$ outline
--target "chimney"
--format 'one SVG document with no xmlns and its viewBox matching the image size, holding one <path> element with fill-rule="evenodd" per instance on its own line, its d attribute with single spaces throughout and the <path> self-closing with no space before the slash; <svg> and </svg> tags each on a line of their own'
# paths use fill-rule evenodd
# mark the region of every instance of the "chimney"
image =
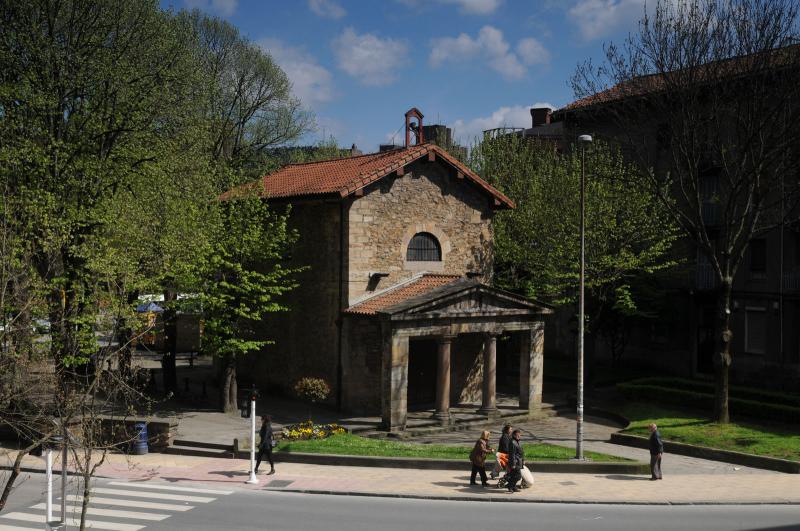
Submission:
<svg viewBox="0 0 800 531">
<path fill-rule="evenodd" d="M 350 150 L 350 155 L 353 156 L 359 156 L 363 154 L 363 152 L 359 149 L 357 147 L 355 143 L 353 143 Z"/>
<path fill-rule="evenodd" d="M 531 108 L 530 112 L 532 119 L 532 127 L 547 125 L 551 123 L 552 110 L 547 107 L 542 108 Z"/>
</svg>

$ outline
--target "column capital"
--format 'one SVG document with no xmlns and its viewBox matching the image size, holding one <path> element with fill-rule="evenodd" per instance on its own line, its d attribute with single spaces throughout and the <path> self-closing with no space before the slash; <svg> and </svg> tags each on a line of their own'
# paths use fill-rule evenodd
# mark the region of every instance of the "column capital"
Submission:
<svg viewBox="0 0 800 531">
<path fill-rule="evenodd" d="M 436 336 L 436 341 L 440 343 L 451 343 L 457 336 L 457 334 L 441 334 L 443 335 Z"/>
</svg>

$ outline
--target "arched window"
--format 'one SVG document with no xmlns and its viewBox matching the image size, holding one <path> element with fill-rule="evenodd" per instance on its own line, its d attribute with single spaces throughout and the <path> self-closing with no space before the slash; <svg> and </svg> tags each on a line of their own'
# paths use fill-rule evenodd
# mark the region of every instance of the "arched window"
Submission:
<svg viewBox="0 0 800 531">
<path fill-rule="evenodd" d="M 441 246 L 435 237 L 431 233 L 421 232 L 413 236 L 408 245 L 406 261 L 430 261 L 437 262 L 441 261 Z"/>
</svg>

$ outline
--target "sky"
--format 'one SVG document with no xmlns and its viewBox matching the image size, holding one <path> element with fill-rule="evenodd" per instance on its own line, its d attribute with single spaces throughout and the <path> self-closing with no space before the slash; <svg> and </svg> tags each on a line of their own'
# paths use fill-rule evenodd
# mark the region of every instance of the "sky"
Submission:
<svg viewBox="0 0 800 531">
<path fill-rule="evenodd" d="M 574 99 L 569 81 L 577 65 L 588 59 L 602 60 L 604 42 L 621 43 L 630 32 L 635 32 L 644 9 L 644 0 L 173 0 L 162 3 L 175 9 L 198 9 L 231 22 L 249 39 L 269 52 L 290 78 L 294 93 L 316 117 L 317 128 L 301 140 L 306 145 L 331 137 L 343 148 L 355 144 L 364 152 L 377 151 L 379 143 L 403 143 L 404 112 L 415 106 L 424 114 L 424 124 L 446 124 L 463 144 L 469 144 L 484 130 L 502 126 L 531 127 L 529 108 L 541 106 L 562 107 Z"/>
</svg>

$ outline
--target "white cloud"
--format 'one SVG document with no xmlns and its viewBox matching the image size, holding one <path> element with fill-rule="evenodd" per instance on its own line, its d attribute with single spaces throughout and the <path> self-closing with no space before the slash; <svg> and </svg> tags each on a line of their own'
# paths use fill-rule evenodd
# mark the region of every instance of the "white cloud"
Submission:
<svg viewBox="0 0 800 531">
<path fill-rule="evenodd" d="M 189 9 L 199 9 L 203 11 L 210 12 L 226 17 L 233 15 L 238 6 L 238 0 L 184 0 L 185 6 Z"/>
<path fill-rule="evenodd" d="M 517 54 L 525 65 L 542 64 L 549 62 L 550 54 L 541 42 L 536 39 L 531 37 L 532 38 L 525 38 L 519 41 L 516 47 Z"/>
<path fill-rule="evenodd" d="M 308 0 L 309 9 L 317 15 L 322 17 L 334 19 L 340 19 L 346 15 L 346 10 L 334 0 Z"/>
<path fill-rule="evenodd" d="M 310 54 L 301 48 L 287 46 L 277 39 L 266 38 L 258 41 L 258 45 L 269 53 L 285 72 L 292 83 L 294 93 L 305 104 L 312 107 L 317 104 L 329 101 L 334 98 L 334 91 L 331 73 L 325 68 L 317 63 L 316 59 Z"/>
<path fill-rule="evenodd" d="M 502 2 L 502 0 L 439 0 L 441 3 L 458 5 L 463 13 L 482 15 L 493 13 L 498 8 Z"/>
<path fill-rule="evenodd" d="M 587 41 L 601 38 L 613 34 L 623 28 L 632 28 L 644 13 L 644 0 L 581 0 L 568 10 L 568 19 L 576 25 L 581 36 Z"/>
<path fill-rule="evenodd" d="M 503 0 L 434 0 L 441 4 L 455 5 L 459 7 L 461 12 L 465 14 L 485 15 L 493 13 L 503 2 Z M 423 0 L 396 0 L 397 2 L 410 7 L 416 8 L 420 7 L 424 4 Z"/>
<path fill-rule="evenodd" d="M 539 41 L 533 38 L 527 38 L 519 41 L 516 52 L 511 51 L 509 43 L 505 40 L 503 32 L 492 26 L 483 26 L 475 39 L 463 33 L 456 37 L 447 37 L 432 39 L 431 44 L 431 53 L 429 57 L 429 63 L 432 67 L 436 68 L 447 62 L 459 62 L 474 61 L 476 57 L 481 57 L 488 66 L 509 80 L 521 79 L 527 72 L 526 65 L 549 62 L 549 53 Z"/>
<path fill-rule="evenodd" d="M 343 33 L 332 42 L 333 52 L 341 69 L 367 86 L 383 86 L 391 84 L 397 76 L 397 71 L 408 62 L 408 43 L 403 40 L 388 38 L 381 38 L 373 34 L 367 33 L 359 35 L 351 28 L 346 28 Z"/>
<path fill-rule="evenodd" d="M 474 118 L 469 120 L 459 119 L 451 124 L 455 137 L 465 144 L 469 144 L 482 138 L 483 131 L 503 127 L 522 127 L 527 128 L 531 127 L 531 121 L 530 108 L 548 107 L 555 108 L 552 104 L 545 102 L 537 102 L 532 105 L 503 106 L 496 110 L 488 116 Z"/>
</svg>

